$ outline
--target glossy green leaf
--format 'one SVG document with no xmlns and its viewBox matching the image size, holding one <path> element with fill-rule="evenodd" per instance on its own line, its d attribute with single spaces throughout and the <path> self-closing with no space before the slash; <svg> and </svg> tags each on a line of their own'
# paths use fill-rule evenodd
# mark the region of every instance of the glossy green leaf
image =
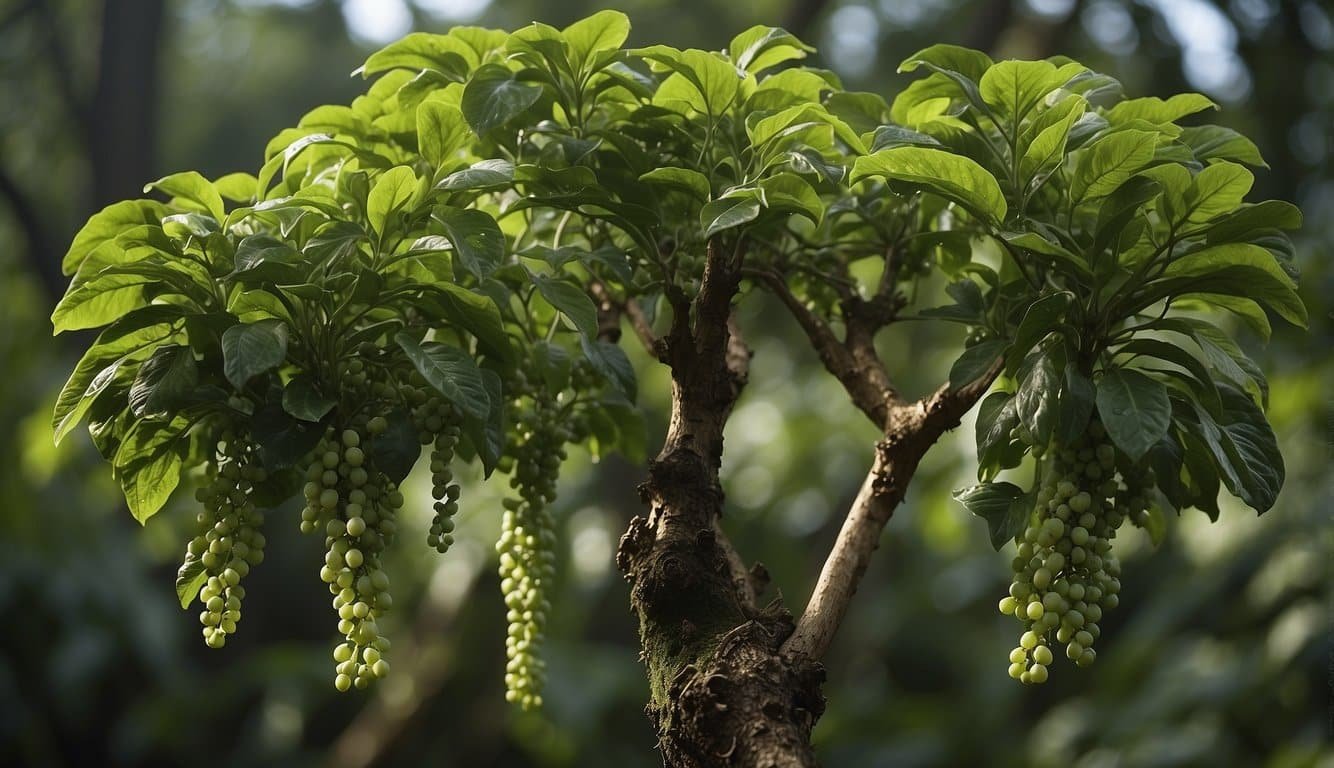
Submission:
<svg viewBox="0 0 1334 768">
<path fill-rule="evenodd" d="M 562 36 L 569 46 L 571 58 L 589 67 L 598 53 L 617 50 L 624 44 L 630 32 L 631 26 L 629 18 L 622 12 L 615 10 L 603 10 L 567 26 L 562 32 Z"/>
<path fill-rule="evenodd" d="M 667 166 L 653 169 L 639 176 L 640 181 L 657 186 L 684 191 L 702 201 L 708 201 L 711 195 L 711 190 L 709 178 L 698 171 L 691 169 Z"/>
<path fill-rule="evenodd" d="M 1294 282 L 1279 266 L 1272 254 L 1259 246 L 1233 243 L 1214 246 L 1184 256 L 1171 263 L 1150 292 L 1150 297 L 1166 296 L 1176 289 L 1183 293 L 1223 293 L 1249 298 L 1267 305 L 1285 319 L 1300 327 L 1306 327 L 1308 320 L 1307 310 L 1297 293 Z"/>
<path fill-rule="evenodd" d="M 1249 397 L 1229 385 L 1224 384 L 1219 387 L 1223 402 L 1223 416 L 1216 421 L 1204 410 L 1196 406 L 1193 412 L 1197 434 L 1212 452 L 1221 477 L 1231 492 L 1261 514 L 1273 506 L 1285 476 L 1285 467 L 1275 436 L 1264 415 Z"/>
<path fill-rule="evenodd" d="M 425 101 L 416 109 L 416 129 L 418 137 L 418 146 L 422 155 L 434 169 L 446 164 L 457 153 L 468 146 L 471 140 L 470 128 L 461 111 L 456 107 L 436 101 Z"/>
<path fill-rule="evenodd" d="M 170 421 L 138 421 L 120 445 L 114 460 L 114 470 L 126 498 L 129 509 L 136 520 L 143 524 L 161 509 L 179 483 L 182 461 L 174 448 L 189 422 L 179 417 Z"/>
<path fill-rule="evenodd" d="M 87 256 L 105 243 L 113 241 L 122 233 L 137 226 L 158 224 L 168 211 L 161 203 L 151 200 L 129 200 L 111 204 L 92 216 L 76 234 L 70 247 L 62 260 L 62 271 L 67 275 L 73 275 Z"/>
<path fill-rule="evenodd" d="M 502 264 L 505 254 L 506 240 L 496 221 L 488 214 L 479 210 L 439 206 L 434 211 L 431 217 L 441 225 L 448 240 L 453 245 L 456 261 L 466 271 L 479 278 L 489 275 Z"/>
<path fill-rule="evenodd" d="M 904 59 L 898 68 L 898 72 L 913 72 L 922 64 L 931 64 L 940 68 L 952 70 L 975 81 L 981 80 L 987 71 L 993 64 L 992 59 L 982 52 L 951 44 L 936 44 L 923 49 Z"/>
<path fill-rule="evenodd" d="M 596 338 L 598 332 L 597 311 L 592 299 L 580 288 L 566 281 L 539 275 L 533 277 L 534 284 L 544 299 L 556 309 L 565 315 L 582 334 L 589 339 Z"/>
<path fill-rule="evenodd" d="M 583 352 L 596 371 L 609 381 L 614 389 L 630 402 L 635 402 L 637 395 L 637 381 L 634 369 L 624 351 L 616 344 L 581 335 L 580 340 Z"/>
<path fill-rule="evenodd" d="M 1156 141 L 1155 135 L 1146 131 L 1126 130 L 1108 135 L 1084 149 L 1070 183 L 1070 198 L 1077 201 L 1098 199 L 1110 194 L 1151 161 Z"/>
<path fill-rule="evenodd" d="M 1005 340 L 993 339 L 980 342 L 966 349 L 954 362 L 949 373 L 950 387 L 956 390 L 978 379 L 995 364 L 1008 345 Z"/>
<path fill-rule="evenodd" d="M 1097 383 L 1097 407 L 1100 418 L 1109 435 L 1117 447 L 1133 460 L 1137 461 L 1156 443 L 1163 438 L 1170 426 L 1172 411 L 1166 388 L 1163 384 L 1140 372 L 1118 368 L 1106 370 Z"/>
<path fill-rule="evenodd" d="M 1112 123 L 1118 125 L 1137 120 L 1158 124 L 1175 122 L 1183 117 L 1208 109 L 1218 107 L 1213 101 L 1198 93 L 1184 93 L 1174 95 L 1166 100 L 1156 97 L 1146 97 L 1127 100 L 1120 103 L 1107 112 L 1107 117 Z"/>
<path fill-rule="evenodd" d="M 170 196 L 175 203 L 209 215 L 221 223 L 225 218 L 225 208 L 221 197 L 212 183 L 197 172 L 187 171 L 162 178 L 145 186 L 144 191 L 158 190 Z"/>
<path fill-rule="evenodd" d="M 1019 487 L 1009 482 L 994 482 L 981 484 L 955 491 L 952 496 L 972 513 L 987 522 L 991 544 L 998 551 L 1023 532 L 1033 508 L 1033 500 Z"/>
<path fill-rule="evenodd" d="M 465 350 L 435 342 L 420 342 L 411 334 L 405 331 L 395 335 L 395 341 L 428 383 L 464 413 L 475 418 L 484 419 L 489 414 L 491 406 L 490 399 L 480 371 L 470 355 Z"/>
<path fill-rule="evenodd" d="M 533 106 L 542 95 L 542 87 L 536 84 L 519 81 L 509 69 L 500 65 L 488 64 L 474 72 L 463 92 L 461 104 L 462 113 L 476 134 L 480 136 L 508 123 Z"/>
<path fill-rule="evenodd" d="M 702 208 L 700 216 L 705 238 L 711 238 L 720 232 L 746 224 L 758 218 L 762 209 L 761 201 L 755 197 L 738 197 L 711 201 Z"/>
<path fill-rule="evenodd" d="M 128 392 L 128 402 L 132 413 L 140 418 L 169 412 L 197 386 L 198 376 L 195 358 L 190 348 L 182 345 L 165 345 L 157 348 L 140 366 L 134 381 Z"/>
<path fill-rule="evenodd" d="M 1072 303 L 1075 296 L 1068 292 L 1060 292 L 1039 298 L 1028 307 L 1014 334 L 1013 340 L 1006 357 L 1007 361 L 1006 370 L 1011 374 L 1019 368 L 1020 363 L 1037 344 L 1050 333 L 1057 330 L 1059 323 Z"/>
<path fill-rule="evenodd" d="M 971 159 L 942 150 L 919 147 L 905 146 L 880 151 L 870 155 L 857 158 L 849 182 L 854 183 L 868 177 L 879 177 L 906 182 L 957 203 L 988 224 L 997 225 L 1006 217 L 1007 206 L 1002 192 L 995 178 L 981 166 Z"/>
<path fill-rule="evenodd" d="M 757 74 L 785 62 L 803 58 L 814 49 L 783 29 L 758 25 L 750 28 L 735 36 L 729 44 L 728 52 L 732 62 L 738 67 L 749 72 Z"/>
<path fill-rule="evenodd" d="M 514 181 L 514 165 L 505 159 L 492 159 L 478 162 L 467 168 L 455 172 L 446 177 L 436 188 L 449 191 L 463 191 L 490 190 L 508 186 Z"/>
<path fill-rule="evenodd" d="M 377 235 L 383 237 L 388 229 L 393 216 L 414 204 L 419 186 L 418 178 L 410 166 L 396 166 L 379 175 L 370 190 L 367 200 L 366 216 L 368 224 Z"/>
<path fill-rule="evenodd" d="M 1183 128 L 1179 138 L 1191 148 L 1196 159 L 1203 163 L 1218 160 L 1230 160 L 1253 166 L 1268 168 L 1254 142 L 1230 128 L 1209 125 Z"/>
<path fill-rule="evenodd" d="M 238 390 L 244 390 L 248 382 L 255 376 L 272 370 L 281 364 L 286 357 L 288 338 L 288 327 L 280 320 L 266 320 L 258 322 L 238 324 L 227 329 L 222 338 L 223 369 L 225 377 Z"/>
<path fill-rule="evenodd" d="M 303 374 L 294 377 L 284 386 L 282 394 L 282 407 L 285 412 L 298 419 L 309 422 L 320 422 L 337 404 L 335 400 L 323 395 L 312 377 Z"/>
</svg>

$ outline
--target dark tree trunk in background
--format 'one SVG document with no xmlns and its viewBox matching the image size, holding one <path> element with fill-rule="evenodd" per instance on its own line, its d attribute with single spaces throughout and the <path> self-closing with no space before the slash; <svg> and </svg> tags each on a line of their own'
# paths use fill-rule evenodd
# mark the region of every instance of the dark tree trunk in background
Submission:
<svg viewBox="0 0 1334 768">
<path fill-rule="evenodd" d="M 165 14 L 165 0 L 105 0 L 103 7 L 102 33 L 97 84 L 92 100 L 87 131 L 92 172 L 91 209 L 96 210 L 116 200 L 140 197 L 145 183 L 153 180 L 156 164 L 156 131 L 159 101 L 159 61 Z"/>
</svg>

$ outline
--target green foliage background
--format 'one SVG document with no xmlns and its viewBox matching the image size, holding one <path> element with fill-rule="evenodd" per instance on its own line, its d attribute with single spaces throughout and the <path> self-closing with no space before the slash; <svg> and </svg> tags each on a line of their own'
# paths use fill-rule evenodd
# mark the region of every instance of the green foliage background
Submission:
<svg viewBox="0 0 1334 768">
<path fill-rule="evenodd" d="M 753 23 L 788 23 L 850 87 L 891 94 L 908 81 L 891 70 L 903 56 L 932 42 L 959 42 L 1026 59 L 1062 52 L 1121 79 L 1138 96 L 1203 89 L 1184 73 L 1227 74 L 1230 50 L 1249 82 L 1205 89 L 1225 110 L 1206 117 L 1253 136 L 1273 170 L 1259 173 L 1254 197 L 1292 200 L 1308 212 L 1297 250 L 1311 331 L 1280 326 L 1267 348 L 1242 338 L 1272 379 L 1272 421 L 1288 464 L 1288 482 L 1274 509 L 1260 518 L 1228 499 L 1218 525 L 1187 512 L 1156 553 L 1139 532 L 1117 542 L 1125 563 L 1123 605 L 1106 622 L 1097 666 L 1059 675 L 1040 689 L 1015 686 L 1004 673 L 1013 628 L 994 608 L 1008 578 L 1006 560 L 988 547 L 985 526 L 948 497 L 975 476 L 969 423 L 933 450 L 892 524 L 830 656 L 827 712 L 815 735 L 829 766 L 1334 766 L 1330 715 L 1334 552 L 1331 430 L 1334 186 L 1329 169 L 1334 98 L 1334 19 L 1314 2 L 1117 2 L 918 0 L 879 4 L 635 0 L 620 4 L 636 24 L 631 42 L 715 47 Z M 640 470 L 617 459 L 595 466 L 578 453 L 564 475 L 557 511 L 564 533 L 545 716 L 517 715 L 503 702 L 503 619 L 489 544 L 499 525 L 501 488 L 465 488 L 461 543 L 443 559 L 424 547 L 404 547 L 392 567 L 401 607 L 385 626 L 395 641 L 395 674 L 370 694 L 338 697 L 326 681 L 331 623 L 319 571 L 320 547 L 272 515 L 272 556 L 251 578 L 246 624 L 223 652 L 205 650 L 175 603 L 171 582 L 193 515 L 187 493 L 145 529 L 129 518 L 116 485 L 81 434 L 55 450 L 48 434 L 50 405 L 83 339 L 48 341 L 51 298 L 40 278 L 84 216 L 96 207 L 106 147 L 88 137 L 102 128 L 83 108 L 112 76 L 96 59 L 111 15 L 154 2 L 0 2 L 0 423 L 0 713 L 0 765 L 291 765 L 652 766 L 652 732 L 639 711 L 647 693 L 622 585 L 610 562 L 617 538 L 634 511 Z M 152 156 L 134 185 L 189 167 L 213 176 L 254 165 L 267 139 L 316 104 L 348 101 L 364 84 L 346 77 L 375 45 L 350 34 L 338 1 L 175 0 L 165 3 L 155 71 L 157 106 Z M 791 604 L 801 604 L 865 468 L 874 434 L 809 352 L 799 330 L 772 307 L 753 305 L 742 322 L 779 330 L 757 347 L 750 384 L 728 429 L 728 525 L 747 557 L 762 560 Z M 960 339 L 943 325 L 905 324 L 886 334 L 884 356 L 912 394 L 943 379 Z M 560 25 L 598 8 L 596 4 L 494 1 L 466 22 L 513 28 L 533 18 Z M 641 359 L 641 401 L 650 412 L 650 447 L 662 433 L 668 382 Z M 426 526 L 427 487 L 422 476 L 409 486 L 407 525 Z M 1235 33 L 1210 49 L 1179 22 L 1183 17 L 1198 29 L 1222 18 Z M 456 22 L 421 5 L 412 7 L 417 29 L 438 30 Z"/>
</svg>

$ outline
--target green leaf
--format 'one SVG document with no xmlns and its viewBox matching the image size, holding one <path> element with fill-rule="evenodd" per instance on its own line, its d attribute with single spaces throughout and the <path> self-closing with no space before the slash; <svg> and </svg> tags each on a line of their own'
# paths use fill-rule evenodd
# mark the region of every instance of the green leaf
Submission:
<svg viewBox="0 0 1334 768">
<path fill-rule="evenodd" d="M 1147 359 L 1161 360 L 1185 370 L 1193 379 L 1193 383 L 1188 382 L 1193 392 L 1210 408 L 1215 411 L 1220 407 L 1218 390 L 1205 364 L 1183 347 L 1156 339 L 1136 338 L 1125 343 L 1117 349 L 1117 353 L 1137 356 L 1135 362 L 1142 362 Z M 1165 371 L 1173 375 L 1180 376 L 1176 371 Z"/>
<path fill-rule="evenodd" d="M 1053 432 L 1055 439 L 1062 444 L 1072 444 L 1084 434 L 1092 416 L 1095 405 L 1096 391 L 1093 382 L 1073 365 L 1066 365 L 1064 372 L 1064 382 L 1058 394 L 1055 410 Z"/>
<path fill-rule="evenodd" d="M 401 165 L 387 170 L 378 176 L 368 195 L 366 215 L 368 224 L 377 235 L 383 237 L 387 231 L 391 216 L 406 208 L 410 207 L 416 197 L 419 184 L 416 174 L 410 166 Z"/>
<path fill-rule="evenodd" d="M 496 303 L 490 298 L 453 283 L 440 282 L 427 287 L 427 297 L 434 314 L 447 320 L 450 325 L 466 330 L 476 336 L 482 351 L 508 364 L 513 360 L 513 351 Z"/>
<path fill-rule="evenodd" d="M 1196 159 L 1201 162 L 1207 162 L 1215 160 L 1231 160 L 1258 167 L 1269 167 L 1252 141 L 1234 130 L 1225 127 L 1211 125 L 1184 128 L 1178 138 L 1191 148 Z"/>
<path fill-rule="evenodd" d="M 57 445 L 79 423 L 94 401 L 115 379 L 120 367 L 143 355 L 147 349 L 168 341 L 177 333 L 182 313 L 181 308 L 168 305 L 143 308 L 124 316 L 102 332 L 82 357 L 58 396 L 52 422 L 54 440 Z"/>
<path fill-rule="evenodd" d="M 455 347 L 433 342 L 420 343 L 409 333 L 405 331 L 397 334 L 395 340 L 427 382 L 463 412 L 476 418 L 484 418 L 489 414 L 490 400 L 480 372 L 469 353 Z"/>
<path fill-rule="evenodd" d="M 165 345 L 156 349 L 151 356 L 142 363 L 128 394 L 128 402 L 132 413 L 137 417 L 161 414 L 173 410 L 176 404 L 195 388 L 198 382 L 197 368 L 193 353 L 188 346 L 176 345 Z"/>
<path fill-rule="evenodd" d="M 56 307 L 51 317 L 54 332 L 58 334 L 67 331 L 98 327 L 109 324 L 133 310 L 146 306 L 147 302 L 144 293 L 146 287 L 160 285 L 161 279 L 158 275 L 143 273 L 138 274 L 119 271 L 104 271 L 85 283 L 73 285 Z"/>
<path fill-rule="evenodd" d="M 1012 430 L 1020 424 L 1014 397 L 1010 393 L 997 391 L 985 398 L 979 406 L 975 430 L 977 450 L 979 480 L 993 479 L 1001 470 L 1016 467 L 1021 463 L 1026 447 L 1011 437 Z"/>
<path fill-rule="evenodd" d="M 895 125 L 881 125 L 875 129 L 871 148 L 872 152 L 900 146 L 911 146 L 938 147 L 942 144 L 932 136 Z"/>
<path fill-rule="evenodd" d="M 170 196 L 175 204 L 208 214 L 219 222 L 225 221 L 225 208 L 222 198 L 212 183 L 197 172 L 187 171 L 162 178 L 145 186 L 145 192 L 156 189 Z"/>
<path fill-rule="evenodd" d="M 565 315 L 584 336 L 590 339 L 596 338 L 598 331 L 596 307 L 584 290 L 566 281 L 535 274 L 533 281 L 542 297 L 556 309 Z"/>
<path fill-rule="evenodd" d="M 702 207 L 700 216 L 705 238 L 711 238 L 718 233 L 754 221 L 759 215 L 763 207 L 758 198 L 753 197 L 737 197 L 711 201 Z"/>
<path fill-rule="evenodd" d="M 290 244 L 266 234 L 255 234 L 244 238 L 236 247 L 233 272 L 226 277 L 245 283 L 264 282 L 278 283 L 295 282 L 303 278 L 303 271 L 298 267 L 302 257 Z"/>
<path fill-rule="evenodd" d="M 182 461 L 174 449 L 176 443 L 190 423 L 179 417 L 171 422 L 142 420 L 135 423 L 116 452 L 114 463 L 114 471 L 120 483 L 132 515 L 142 524 L 159 511 L 179 483 Z"/>
<path fill-rule="evenodd" d="M 1209 230 L 1207 238 L 1210 243 L 1219 242 L 1235 242 L 1247 239 L 1259 231 L 1274 230 L 1295 230 L 1302 226 L 1303 217 L 1301 211 L 1294 205 L 1285 201 L 1275 200 L 1269 200 L 1254 204 L 1243 204 L 1213 223 Z"/>
<path fill-rule="evenodd" d="M 501 159 L 492 159 L 478 162 L 467 168 L 450 174 L 436 188 L 448 191 L 467 191 L 488 190 L 509 186 L 514 180 L 514 165 L 507 160 Z"/>
<path fill-rule="evenodd" d="M 496 64 L 487 64 L 475 71 L 463 91 L 461 103 L 462 112 L 474 132 L 480 136 L 508 123 L 530 108 L 542 95 L 541 85 L 518 81 L 513 73 L 506 67 Z"/>
<path fill-rule="evenodd" d="M 615 344 L 581 335 L 580 340 L 583 351 L 595 370 L 610 382 L 613 388 L 632 403 L 637 399 L 637 381 L 633 367 L 623 350 Z"/>
<path fill-rule="evenodd" d="M 624 13 L 614 10 L 603 10 L 571 24 L 561 31 L 562 36 L 569 46 L 571 59 L 587 68 L 593 64 L 597 53 L 617 50 L 623 45 L 629 34 L 631 27 L 630 20 Z"/>
<path fill-rule="evenodd" d="M 1152 179 L 1141 176 L 1137 176 L 1130 179 L 1104 200 L 1099 209 L 1093 244 L 1089 251 L 1095 262 L 1109 246 L 1118 251 L 1116 240 L 1127 225 L 1136 215 L 1144 204 L 1156 197 L 1162 190 L 1160 184 Z"/>
<path fill-rule="evenodd" d="M 1015 393 L 1015 409 L 1020 423 L 1031 431 L 1037 445 L 1044 445 L 1049 443 L 1056 426 L 1058 409 L 1063 379 L 1059 365 L 1047 351 L 1039 351 L 1028 358 L 1019 373 L 1019 385 Z"/>
<path fill-rule="evenodd" d="M 1231 491 L 1259 513 L 1267 511 L 1275 501 L 1285 479 L 1285 467 L 1275 436 L 1264 415 L 1249 397 L 1229 385 L 1223 384 L 1219 388 L 1223 403 L 1223 415 L 1217 422 L 1203 409 L 1196 406 L 1192 410 L 1196 420 L 1197 434 L 1213 453 L 1216 465 L 1224 482 Z"/>
<path fill-rule="evenodd" d="M 457 81 L 461 81 L 472 64 L 476 63 L 476 54 L 465 42 L 450 35 L 419 33 L 412 33 L 372 54 L 359 70 L 363 77 L 398 68 L 413 70 L 430 69 L 441 73 Z"/>
<path fill-rule="evenodd" d="M 485 277 L 495 271 L 504 259 L 506 240 L 496 222 L 491 216 L 480 210 L 438 206 L 431 215 L 443 227 L 445 235 L 453 246 L 456 260 L 466 271 L 479 278 Z"/>
<path fill-rule="evenodd" d="M 247 383 L 255 376 L 274 369 L 283 362 L 286 356 L 288 337 L 288 328 L 281 320 L 265 320 L 254 323 L 232 325 L 222 336 L 222 345 L 224 376 L 238 390 L 244 390 Z"/>
<path fill-rule="evenodd" d="M 991 58 L 982 52 L 955 45 L 945 44 L 936 44 L 921 50 L 905 59 L 898 67 L 900 73 L 913 72 L 923 63 L 930 64 L 943 69 L 953 70 L 975 81 L 982 79 L 987 71 L 993 64 Z"/>
<path fill-rule="evenodd" d="M 387 418 L 387 429 L 369 440 L 366 450 L 375 467 L 386 474 L 393 482 L 400 483 L 407 477 L 422 451 L 418 438 L 418 431 L 408 413 L 403 410 L 396 410 L 391 412 Z"/>
<path fill-rule="evenodd" d="M 462 112 L 456 107 L 436 101 L 425 101 L 416 109 L 416 128 L 418 136 L 418 146 L 421 154 L 434 169 L 446 164 L 460 150 L 468 146 L 471 139 L 468 124 L 465 120 Z"/>
<path fill-rule="evenodd" d="M 826 206 L 809 182 L 792 173 L 779 173 L 764 179 L 759 183 L 764 193 L 764 201 L 767 208 L 774 211 L 802 215 L 818 226 L 823 218 Z"/>
<path fill-rule="evenodd" d="M 787 31 L 779 28 L 756 25 L 735 36 L 730 43 L 728 50 L 731 60 L 736 66 L 753 74 L 757 74 L 785 62 L 803 58 L 814 49 Z"/>
<path fill-rule="evenodd" d="M 1006 355 L 1006 370 L 1011 376 L 1018 369 L 1019 365 L 1038 342 L 1057 329 L 1060 321 L 1073 301 L 1073 293 L 1061 292 L 1039 298 L 1029 306 L 1015 332 L 1012 343 Z"/>
<path fill-rule="evenodd" d="M 489 397 L 489 410 L 485 419 L 466 418 L 464 424 L 464 432 L 481 460 L 485 476 L 489 477 L 494 470 L 502 455 L 505 446 L 504 419 L 504 410 L 505 402 L 502 381 L 497 373 L 488 369 L 481 369 L 483 384 Z"/>
<path fill-rule="evenodd" d="M 902 146 L 856 158 L 850 180 L 850 184 L 871 176 L 903 181 L 957 203 L 987 224 L 997 225 L 1006 218 L 1007 207 L 1003 194 L 995 178 L 981 166 L 971 159 L 942 150 L 909 146 Z"/>
<path fill-rule="evenodd" d="M 1070 198 L 1076 201 L 1092 200 L 1109 195 L 1152 160 L 1156 139 L 1155 134 L 1146 131 L 1126 130 L 1114 133 L 1098 140 L 1081 151 L 1079 162 L 1070 182 Z"/>
<path fill-rule="evenodd" d="M 1107 118 L 1115 125 L 1120 125 L 1136 120 L 1141 120 L 1155 124 L 1172 123 L 1183 117 L 1208 109 L 1218 107 L 1213 101 L 1198 93 L 1183 93 L 1174 95 L 1165 101 L 1156 97 L 1148 97 L 1126 100 L 1113 107 L 1107 114 Z"/>
<path fill-rule="evenodd" d="M 1082 109 L 1068 109 L 1065 116 L 1040 131 L 1025 150 L 1020 162 L 1020 173 L 1023 179 L 1030 180 L 1059 166 L 1064 159 L 1068 135 L 1072 126 L 1084 114 Z M 1081 99 L 1070 100 L 1077 104 Z"/>
<path fill-rule="evenodd" d="M 1254 180 L 1253 174 L 1240 165 L 1225 161 L 1220 161 L 1207 167 L 1195 176 L 1192 186 L 1185 196 L 1186 220 L 1192 223 L 1204 223 L 1234 210 L 1240 206 L 1245 196 L 1250 190 Z"/>
<path fill-rule="evenodd" d="M 1072 272 L 1079 277 L 1090 278 L 1094 275 L 1089 267 L 1081 257 L 1071 252 L 1060 245 L 1049 240 L 1035 232 L 1011 233 L 1001 233 L 1002 238 L 1011 246 L 1023 249 L 1031 253 L 1045 258 L 1041 260 L 1053 263 L 1068 274 Z"/>
<path fill-rule="evenodd" d="M 1163 330 L 1177 333 L 1192 339 L 1200 348 L 1210 366 L 1238 386 L 1251 392 L 1261 406 L 1266 406 L 1268 401 L 1268 383 L 1262 371 L 1242 350 L 1228 334 L 1206 321 L 1188 317 L 1169 317 L 1156 322 L 1154 326 Z"/>
<path fill-rule="evenodd" d="M 319 442 L 325 432 L 324 426 L 294 419 L 283 409 L 280 403 L 271 401 L 260 405 L 250 419 L 251 436 L 258 447 L 262 464 L 271 475 L 299 463 Z"/>
<path fill-rule="evenodd" d="M 305 374 L 300 374 L 292 378 L 283 389 L 282 398 L 282 407 L 285 412 L 300 420 L 317 423 L 337 405 L 336 401 L 321 394 L 313 377 Z"/>
<path fill-rule="evenodd" d="M 951 388 L 957 390 L 979 378 L 990 369 L 1007 347 L 1008 341 L 993 339 L 980 342 L 966 349 L 954 362 L 949 373 L 949 381 Z"/>
<path fill-rule="evenodd" d="M 654 97 L 654 104 L 668 105 L 672 102 L 680 102 L 705 115 L 715 118 L 722 116 L 738 97 L 744 73 L 716 53 L 694 49 L 681 51 L 660 45 L 638 50 L 639 54 L 674 72 L 659 87 Z"/>
<path fill-rule="evenodd" d="M 646 183 L 684 191 L 702 201 L 708 201 L 711 195 L 710 183 L 708 177 L 697 171 L 690 169 L 675 167 L 659 167 L 641 175 L 638 180 Z"/>
<path fill-rule="evenodd" d="M 1018 486 L 1007 482 L 996 482 L 977 485 L 953 492 L 953 498 L 964 505 L 969 511 L 987 522 L 991 543 L 998 552 L 1009 542 L 1022 534 L 1033 508 L 1034 501 Z"/>
<path fill-rule="evenodd" d="M 1083 68 L 1075 65 L 1058 69 L 1052 62 L 1043 60 L 1035 61 L 1005 60 L 994 64 L 984 73 L 979 82 L 979 89 L 983 100 L 999 114 L 1008 117 L 1015 128 L 1049 93 Z"/>
<path fill-rule="evenodd" d="M 62 260 L 62 272 L 67 275 L 74 274 L 87 256 L 104 244 L 113 241 L 124 232 L 140 225 L 157 225 L 168 212 L 165 206 L 155 200 L 130 200 L 111 204 L 91 217 L 75 236 L 69 249 Z"/>
<path fill-rule="evenodd" d="M 1308 320 L 1307 310 L 1298 295 L 1294 283 L 1268 251 L 1256 245 L 1231 243 L 1214 246 L 1183 256 L 1170 264 L 1163 273 L 1163 279 L 1151 284 L 1148 298 L 1155 299 L 1174 293 L 1218 293 L 1245 297 L 1265 304 L 1294 325 L 1306 328 Z"/>
<path fill-rule="evenodd" d="M 188 553 L 182 565 L 178 570 L 175 585 L 176 593 L 182 609 L 187 610 L 208 579 L 209 575 L 201 560 L 195 556 Z"/>
<path fill-rule="evenodd" d="M 1166 434 L 1171 420 L 1172 410 L 1166 387 L 1161 383 L 1137 371 L 1116 368 L 1105 371 L 1097 383 L 1097 406 L 1100 417 L 1115 445 L 1134 461 L 1138 461 L 1146 452 Z"/>
</svg>

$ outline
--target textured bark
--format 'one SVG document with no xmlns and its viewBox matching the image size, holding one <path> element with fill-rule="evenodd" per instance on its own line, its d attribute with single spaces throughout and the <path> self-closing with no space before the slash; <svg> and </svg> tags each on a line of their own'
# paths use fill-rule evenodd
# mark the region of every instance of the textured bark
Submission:
<svg viewBox="0 0 1334 768">
<path fill-rule="evenodd" d="M 809 659 L 787 656 L 779 649 L 793 629 L 793 619 L 778 603 L 760 609 L 755 600 L 763 585 L 761 573 L 747 571 L 718 525 L 724 497 L 718 480 L 724 425 L 746 381 L 749 353 L 730 320 L 731 302 L 737 290 L 739 251 L 727 254 L 715 244 L 710 250 L 699 296 L 692 303 L 675 296 L 673 329 L 659 344 L 661 358 L 671 367 L 673 382 L 672 418 L 665 443 L 639 490 L 649 511 L 633 520 L 621 542 L 616 562 L 631 584 L 631 603 L 640 621 L 641 655 L 650 680 L 651 698 L 646 710 L 657 731 L 665 763 L 674 768 L 721 766 L 768 768 L 816 766 L 809 734 L 824 705 L 819 689 L 824 669 Z"/>
</svg>

